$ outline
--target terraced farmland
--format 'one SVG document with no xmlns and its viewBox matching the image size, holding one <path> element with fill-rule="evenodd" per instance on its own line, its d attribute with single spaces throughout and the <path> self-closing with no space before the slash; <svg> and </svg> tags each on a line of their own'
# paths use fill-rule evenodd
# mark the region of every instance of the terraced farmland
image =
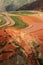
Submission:
<svg viewBox="0 0 43 65">
<path fill-rule="evenodd" d="M 8 14 L 7 12 L 4 13 L 3 11 L 2 14 L 3 16 L 0 17 L 0 24 L 1 25 L 0 28 L 6 28 L 6 26 L 13 26 L 16 27 L 16 28 L 21 29 L 28 27 L 30 25 L 26 23 L 24 20 L 22 20 L 22 18 L 19 18 L 19 16 L 27 16 L 30 15 L 30 14 L 33 15 L 33 14 L 38 14 L 38 12 L 37 11 L 35 12 L 34 11 L 26 11 L 26 12 L 25 11 L 22 11 L 20 12 L 19 10 L 18 12 L 9 12 Z M 7 13 L 7 14 L 6 14 Z M 4 16 L 5 15 L 5 16 Z"/>
<path fill-rule="evenodd" d="M 24 12 L 21 14 L 14 14 L 6 12 L 1 12 L 0 14 L 4 16 L 0 16 L 0 65 L 6 65 L 7 62 L 7 65 L 10 65 L 8 64 L 13 65 L 11 64 L 16 65 L 43 65 L 43 61 L 42 63 L 43 59 L 43 12 L 40 12 L 36 14 L 37 13 L 34 14 L 30 13 L 32 14 L 28 14 L 28 12 Z M 40 63 L 39 60 L 39 59 L 41 59 Z M 27 13 L 26 15 L 24 14 Z M 20 11 L 19 13 L 21 13 Z M 20 63 L 17 63 L 18 62 Z"/>
<path fill-rule="evenodd" d="M 0 29 L 4 28 L 10 24 L 10 23 L 6 17 L 7 16 L 1 15 L 0 16 Z"/>
<path fill-rule="evenodd" d="M 15 22 L 16 23 L 12 26 L 19 28 L 17 29 L 22 29 L 28 27 L 28 24 L 24 22 L 22 21 L 24 20 L 22 20 L 16 16 L 11 16 L 11 17 Z"/>
</svg>

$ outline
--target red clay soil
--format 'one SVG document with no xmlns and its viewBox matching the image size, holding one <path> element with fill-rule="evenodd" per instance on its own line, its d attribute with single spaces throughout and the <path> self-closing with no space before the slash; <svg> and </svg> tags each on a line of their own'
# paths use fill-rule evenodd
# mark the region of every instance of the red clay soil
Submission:
<svg viewBox="0 0 43 65">
<path fill-rule="evenodd" d="M 0 42 L 4 41 L 4 37 L 2 36 L 6 35 L 6 31 L 5 33 L 4 30 L 0 30 Z"/>
<path fill-rule="evenodd" d="M 7 40 L 6 45 L 4 47 L 0 49 L 0 53 L 2 53 L 0 56 L 0 60 L 4 60 L 4 59 L 7 59 L 12 56 L 13 54 L 16 54 L 16 52 L 13 50 L 17 48 L 12 42 L 9 44 L 9 43 L 7 43 L 12 38 L 15 40 L 19 42 L 20 41 L 19 45 L 21 45 L 22 48 L 24 48 L 27 53 L 32 53 L 31 49 L 25 41 L 19 38 L 19 35 L 20 35 L 20 31 L 13 28 L 8 28 L 4 30 L 0 30 L 0 35 L 2 36 L 0 37 L 1 39 L 0 39 L 1 42 L 0 42 L 0 45 L 3 40 L 3 42 Z M 8 53 L 2 53 L 3 50 L 5 52 L 5 51 L 12 51 Z M 9 37 L 10 34 L 11 38 Z M 3 33 L 1 34 L 1 32 Z M 8 36 L 7 34 L 9 34 Z M 4 37 L 5 37 L 5 40 Z M 6 38 L 6 37 L 8 37 Z M 6 36 L 6 37 L 5 36 Z M 2 37 L 2 38 L 1 38 Z"/>
<path fill-rule="evenodd" d="M 31 50 L 30 47 L 28 45 L 25 41 L 19 38 L 20 34 L 21 34 L 21 31 L 17 30 L 14 28 L 12 27 L 11 28 L 8 28 L 4 30 L 0 30 L 0 41 L 5 41 L 4 37 L 7 36 L 7 39 L 11 39 L 12 38 L 19 42 L 20 41 L 20 43 L 19 44 L 25 49 L 26 52 L 28 53 L 31 53 Z M 37 30 L 38 31 L 30 32 L 30 34 L 32 34 L 32 36 L 34 36 L 37 39 L 38 43 L 40 43 L 40 46 L 41 46 L 41 52 L 43 52 L 43 29 Z M 0 59 L 2 59 L 2 57 L 3 57 L 3 59 L 5 59 L 5 56 L 7 56 L 7 58 L 9 58 L 9 56 L 11 56 L 12 54 L 15 54 L 15 52 L 13 51 L 14 48 L 17 48 L 15 46 L 12 46 L 12 44 L 9 45 L 6 45 L 6 47 L 3 48 L 3 50 L 9 50 L 12 51 L 11 53 L 6 53 L 6 55 L 4 54 L 4 55 L 0 55 Z M 11 38 L 9 37 L 10 34 Z M 7 34 L 9 34 L 8 36 Z M 26 19 L 28 21 L 27 19 Z M 25 20 L 25 19 L 24 19 Z M 39 23 L 38 24 L 39 24 Z M 27 29 L 28 30 L 28 29 Z M 4 39 L 4 40 L 3 39 Z M 8 41 L 8 40 L 7 40 Z M 4 57 L 3 56 L 4 56 Z"/>
<path fill-rule="evenodd" d="M 0 53 L 2 54 L 0 55 L 0 60 L 8 59 L 9 57 L 12 56 L 13 54 L 16 54 L 16 52 L 13 50 L 16 49 L 18 47 L 14 45 L 12 45 L 12 43 L 7 43 L 11 39 L 10 36 L 5 32 L 5 30 L 0 30 L 0 46 L 1 48 L 0 48 Z M 6 45 L 4 45 L 4 42 L 7 40 Z M 9 52 L 4 53 L 5 51 L 9 51 Z M 3 45 L 4 45 L 4 46 Z M 2 47 L 1 46 L 2 46 Z"/>
<path fill-rule="evenodd" d="M 0 42 L 3 41 L 7 40 L 5 39 L 9 40 L 10 39 L 10 35 L 9 37 L 8 35 L 4 29 L 0 30 Z"/>
<path fill-rule="evenodd" d="M 7 28 L 6 30 L 7 34 L 8 32 L 10 36 L 14 39 L 20 43 L 17 44 L 21 45 L 22 49 L 23 47 L 27 53 L 31 53 L 31 49 L 30 48 L 26 42 L 20 38 L 19 39 L 21 32 L 22 31 L 16 30 L 17 29 L 10 27 L 12 28 Z"/>
<path fill-rule="evenodd" d="M 31 32 L 31 33 L 36 39 L 39 44 L 40 44 L 41 48 L 41 52 L 43 52 L 43 29 L 41 29 L 34 32 Z"/>
<path fill-rule="evenodd" d="M 10 52 L 2 53 L 0 56 L 0 60 L 10 59 L 8 58 L 10 57 L 14 54 L 15 54 L 17 53 L 13 50 L 17 48 L 15 45 L 15 47 L 11 44 L 9 44 L 5 46 L 2 51 L 5 52 L 5 51 L 9 51 Z"/>
</svg>

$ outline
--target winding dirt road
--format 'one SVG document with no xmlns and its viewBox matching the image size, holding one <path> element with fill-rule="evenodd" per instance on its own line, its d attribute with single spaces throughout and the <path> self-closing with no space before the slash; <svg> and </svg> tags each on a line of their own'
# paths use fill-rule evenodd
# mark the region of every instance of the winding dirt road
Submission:
<svg viewBox="0 0 43 65">
<path fill-rule="evenodd" d="M 7 12 L 0 12 L 0 14 L 2 14 L 6 16 L 6 17 L 3 18 L 7 21 L 6 22 L 5 24 L 0 26 L 1 27 L 8 25 L 9 26 L 13 26 L 11 25 L 15 24 L 14 20 L 12 20 Z"/>
</svg>

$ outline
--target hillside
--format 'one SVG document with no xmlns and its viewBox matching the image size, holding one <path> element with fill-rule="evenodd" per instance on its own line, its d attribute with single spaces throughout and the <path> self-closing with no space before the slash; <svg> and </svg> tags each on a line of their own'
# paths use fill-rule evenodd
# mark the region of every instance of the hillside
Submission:
<svg viewBox="0 0 43 65">
<path fill-rule="evenodd" d="M 0 11 L 7 11 L 5 10 L 9 11 L 13 11 L 16 10 L 24 5 L 28 3 L 31 3 L 35 1 L 36 0 L 0 0 Z"/>
<path fill-rule="evenodd" d="M 37 1 L 30 3 L 29 3 L 25 5 L 24 5 L 18 9 L 16 10 L 36 10 L 43 11 L 43 0 L 37 0 Z"/>
<path fill-rule="evenodd" d="M 0 65 L 43 65 L 43 12 L 29 11 L 16 11 L 18 12 L 12 11 L 14 12 L 0 12 Z"/>
</svg>

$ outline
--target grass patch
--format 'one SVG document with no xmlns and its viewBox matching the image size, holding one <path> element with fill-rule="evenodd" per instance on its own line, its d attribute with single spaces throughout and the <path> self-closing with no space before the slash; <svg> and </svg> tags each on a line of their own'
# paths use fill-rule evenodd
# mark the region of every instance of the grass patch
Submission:
<svg viewBox="0 0 43 65">
<path fill-rule="evenodd" d="M 6 22 L 4 18 L 2 17 L 0 17 L 0 26 L 5 24 Z"/>
<path fill-rule="evenodd" d="M 13 26 L 17 27 L 19 29 L 25 28 L 29 25 L 28 24 L 24 22 L 16 16 L 15 17 L 13 16 L 10 17 L 15 21 L 15 24 Z"/>
<path fill-rule="evenodd" d="M 0 27 L 1 25 L 0 29 L 3 29 L 7 27 L 7 25 L 3 26 L 5 23 L 6 25 L 6 19 L 5 21 L 4 16 L 0 16 Z"/>
<path fill-rule="evenodd" d="M 9 12 L 10 14 L 14 14 L 23 15 L 34 14 L 39 14 L 37 12 L 25 11 L 20 11 L 22 12 L 18 11 L 14 12 L 13 10 L 13 12 Z"/>
<path fill-rule="evenodd" d="M 0 24 L 0 26 L 6 23 L 5 21 L 1 21 Z"/>
</svg>

